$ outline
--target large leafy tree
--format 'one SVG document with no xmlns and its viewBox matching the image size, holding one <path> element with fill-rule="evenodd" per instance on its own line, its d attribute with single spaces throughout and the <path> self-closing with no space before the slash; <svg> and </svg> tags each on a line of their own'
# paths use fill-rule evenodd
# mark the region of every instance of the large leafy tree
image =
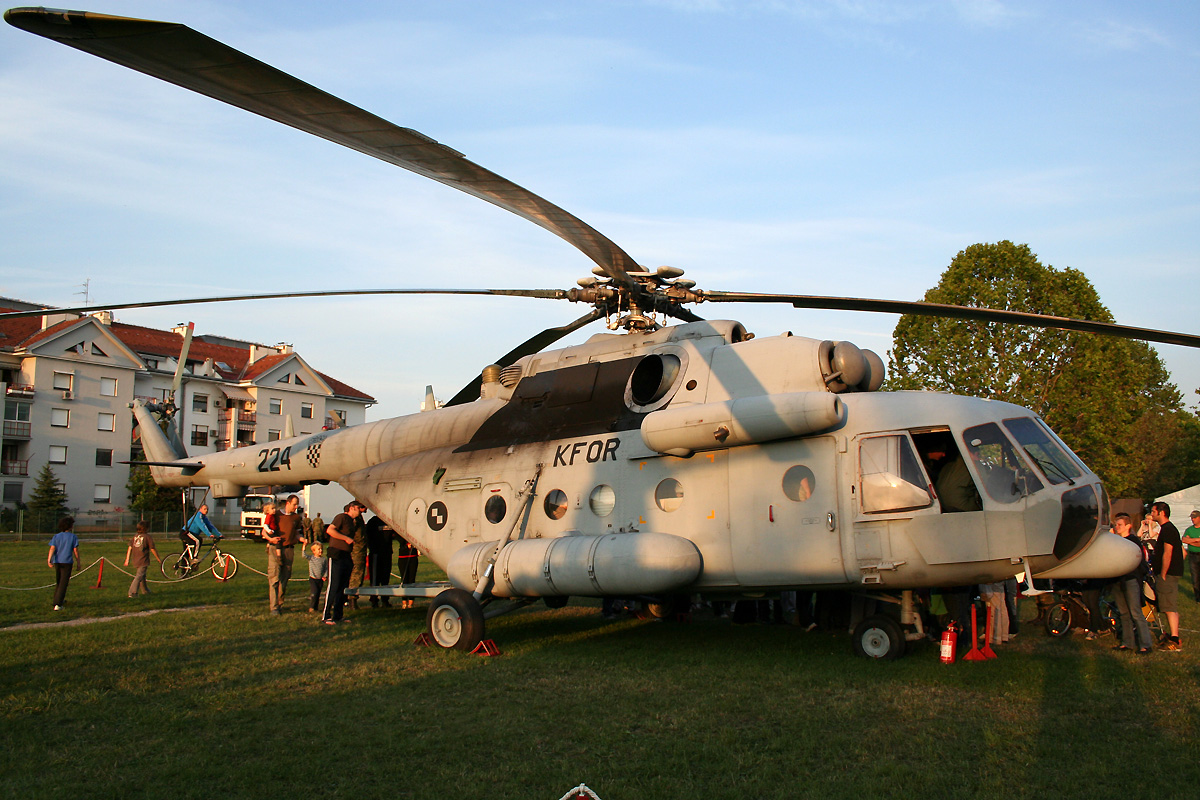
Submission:
<svg viewBox="0 0 1200 800">
<path fill-rule="evenodd" d="M 1195 419 L 1183 409 L 1181 396 L 1155 351 L 1143 342 L 1079 332 L 992 323 L 904 315 L 896 326 L 889 364 L 888 388 L 935 390 L 1007 401 L 1035 410 L 1103 478 L 1112 496 L 1147 496 L 1158 484 L 1172 480 L 1170 465 L 1178 437 Z M 976 244 L 959 253 L 924 299 L 931 302 L 986 307 L 1110 322 L 1114 319 L 1082 272 L 1043 265 L 1028 246 L 1003 241 L 991 244 Z"/>
<path fill-rule="evenodd" d="M 56 531 L 59 520 L 69 513 L 66 492 L 61 488 L 59 479 L 50 466 L 46 463 L 40 471 L 33 488 L 28 505 L 28 529 L 38 532 L 47 532 Z"/>
<path fill-rule="evenodd" d="M 139 465 L 131 468 L 127 486 L 130 498 L 130 507 L 146 519 L 150 515 L 170 512 L 179 512 L 181 508 L 180 489 L 158 486 L 153 480 L 148 467 Z"/>
</svg>

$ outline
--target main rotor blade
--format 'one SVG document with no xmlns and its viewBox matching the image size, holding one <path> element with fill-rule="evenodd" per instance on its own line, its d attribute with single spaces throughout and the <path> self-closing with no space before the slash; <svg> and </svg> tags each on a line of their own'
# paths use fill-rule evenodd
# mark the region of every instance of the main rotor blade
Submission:
<svg viewBox="0 0 1200 800">
<path fill-rule="evenodd" d="M 616 282 L 629 288 L 634 284 L 626 273 L 640 270 L 633 259 L 617 245 L 584 222 L 541 197 L 467 160 L 463 155 L 414 130 L 395 125 L 181 24 L 118 17 L 87 12 L 52 10 L 40 8 L 17 8 L 7 11 L 3 17 L 14 26 L 334 142 L 425 176 L 494 204 L 555 233 L 589 257 Z"/>
<path fill-rule="evenodd" d="M 0 313 L 0 320 L 65 313 L 90 313 L 103 310 L 117 310 L 242 301 L 295 298 L 383 295 L 411 295 L 422 294 L 514 296 L 548 299 L 567 299 L 565 290 L 550 289 L 370 289 L 366 290 L 344 290 L 272 293 L 165 300 L 115 304 L 103 304 L 80 307 L 60 308 L 50 308 L 31 311 L 17 311 Z"/>
<path fill-rule="evenodd" d="M 546 329 L 527 340 L 494 362 L 502 367 L 509 366 L 524 356 L 536 353 L 571 333 L 604 316 L 603 312 L 596 309 L 586 315 L 564 326 Z M 470 402 L 479 397 L 482 380 L 482 374 L 461 389 L 453 398 L 443 405 L 452 406 Z"/>
<path fill-rule="evenodd" d="M 786 303 L 798 308 L 849 310 L 976 320 L 1017 324 L 1043 328 L 1075 330 L 1125 338 L 1200 348 L 1200 335 L 1134 327 L 1102 322 L 1024 312 L 914 301 L 901 301 L 861 298 L 707 291 L 703 293 L 706 302 Z"/>
</svg>

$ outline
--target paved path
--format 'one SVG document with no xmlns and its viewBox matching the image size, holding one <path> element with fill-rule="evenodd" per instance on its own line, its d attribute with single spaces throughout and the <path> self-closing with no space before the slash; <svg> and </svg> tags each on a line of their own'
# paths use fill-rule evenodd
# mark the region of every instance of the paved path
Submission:
<svg viewBox="0 0 1200 800">
<path fill-rule="evenodd" d="M 210 606 L 204 605 L 182 608 L 172 608 L 154 609 L 106 617 L 84 617 L 54 622 L 30 623 L 22 623 L 0 628 L 0 632 L 10 631 L 29 630 L 107 622 L 136 617 L 141 617 L 161 613 L 168 613 L 194 611 L 210 608 Z"/>
</svg>

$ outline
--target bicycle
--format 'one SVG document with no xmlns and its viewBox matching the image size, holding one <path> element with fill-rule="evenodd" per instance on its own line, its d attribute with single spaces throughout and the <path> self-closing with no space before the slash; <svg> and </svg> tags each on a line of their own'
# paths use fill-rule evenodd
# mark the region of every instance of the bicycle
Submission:
<svg viewBox="0 0 1200 800">
<path fill-rule="evenodd" d="M 1055 592 L 1059 599 L 1045 609 L 1044 627 L 1048 635 L 1055 637 L 1064 636 L 1076 627 L 1087 628 L 1090 615 L 1083 602 L 1082 595 L 1073 591 L 1060 590 Z M 1119 614 L 1115 605 L 1108 597 L 1101 597 L 1100 604 L 1102 619 L 1098 627 L 1101 633 L 1109 631 L 1119 632 Z"/>
<path fill-rule="evenodd" d="M 206 556 L 192 555 L 188 547 L 183 552 L 171 554 L 162 559 L 161 567 L 164 577 L 170 580 L 182 580 L 204 571 L 211 571 L 215 579 L 222 582 L 232 579 L 237 571 L 238 563 L 235 557 L 221 551 L 219 544 L 221 537 L 214 537 L 210 549 L 211 559 L 208 564 L 201 566 Z"/>
</svg>

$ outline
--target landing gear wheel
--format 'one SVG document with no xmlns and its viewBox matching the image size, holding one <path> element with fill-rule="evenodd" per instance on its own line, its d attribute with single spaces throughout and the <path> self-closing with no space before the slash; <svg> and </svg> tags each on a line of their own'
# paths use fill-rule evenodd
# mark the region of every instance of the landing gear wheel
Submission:
<svg viewBox="0 0 1200 800">
<path fill-rule="evenodd" d="M 1062 637 L 1071 631 L 1072 625 L 1070 608 L 1066 603 L 1060 602 L 1051 606 L 1046 610 L 1045 619 L 1045 629 L 1048 635 L 1055 637 Z"/>
<path fill-rule="evenodd" d="M 906 649 L 906 642 L 900 625 L 889 617 L 881 615 L 874 615 L 863 620 L 856 628 L 853 635 L 854 650 L 857 655 L 874 659 L 893 660 L 900 658 Z"/>
<path fill-rule="evenodd" d="M 542 598 L 545 605 L 551 609 L 559 609 L 563 608 L 568 604 L 569 598 L 568 596 L 546 596 Z"/>
<path fill-rule="evenodd" d="M 485 623 L 481 606 L 475 599 L 472 594 L 460 589 L 452 588 L 439 593 L 432 602 L 427 613 L 427 629 L 432 639 L 442 648 L 472 651 L 484 637 Z"/>
<path fill-rule="evenodd" d="M 659 602 L 653 602 L 647 603 L 646 608 L 647 612 L 653 617 L 657 619 L 669 619 L 687 610 L 687 598 L 676 595 L 672 595 L 661 599 Z"/>
</svg>

